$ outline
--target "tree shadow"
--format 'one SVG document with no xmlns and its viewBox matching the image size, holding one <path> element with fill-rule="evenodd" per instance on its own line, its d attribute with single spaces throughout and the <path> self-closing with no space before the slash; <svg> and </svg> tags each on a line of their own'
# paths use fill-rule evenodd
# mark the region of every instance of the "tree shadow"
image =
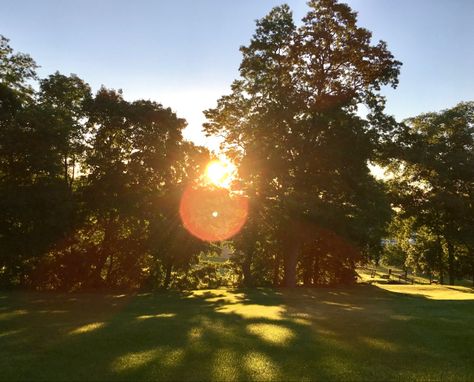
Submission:
<svg viewBox="0 0 474 382">
<path fill-rule="evenodd" d="M 0 312 L 0 379 L 11 380 L 297 380 L 307 379 L 339 380 L 468 379 L 474 375 L 472 357 L 467 341 L 474 339 L 474 304 L 469 301 L 436 301 L 417 296 L 405 296 L 382 290 L 373 285 L 348 288 L 279 290 L 214 290 L 185 293 L 141 294 L 132 296 L 102 295 L 10 294 L 0 304 L 8 309 Z"/>
</svg>

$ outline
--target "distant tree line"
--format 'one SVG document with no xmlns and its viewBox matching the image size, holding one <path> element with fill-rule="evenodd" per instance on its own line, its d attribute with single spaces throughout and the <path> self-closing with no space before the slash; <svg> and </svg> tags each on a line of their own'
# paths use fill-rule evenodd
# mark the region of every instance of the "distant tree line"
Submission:
<svg viewBox="0 0 474 382">
<path fill-rule="evenodd" d="M 429 113 L 408 119 L 402 123 L 402 130 L 395 140 L 397 144 L 395 159 L 385 162 L 393 177 L 387 183 L 391 194 L 391 198 L 395 213 L 388 230 L 388 234 L 393 240 L 387 244 L 382 257 L 389 263 L 412 269 L 438 279 L 443 284 L 447 275 L 449 284 L 453 284 L 454 280 L 469 276 L 474 284 L 474 102 L 467 102 L 437 113 Z"/>
<path fill-rule="evenodd" d="M 36 73 L 37 65 L 30 56 L 13 51 L 5 37 L 0 37 L 0 286 L 58 290 L 184 288 L 227 284 L 288 286 L 354 283 L 356 265 L 381 258 L 443 277 L 446 273 L 451 281 L 474 273 L 474 222 L 473 199 L 474 179 L 474 103 L 464 103 L 443 112 L 422 115 L 400 123 L 384 112 L 385 99 L 380 92 L 382 86 L 397 86 L 401 63 L 395 60 L 383 41 L 373 44 L 370 31 L 357 26 L 356 12 L 334 0 L 312 0 L 300 27 L 295 25 L 288 5 L 276 7 L 259 21 L 249 45 L 241 47 L 240 77 L 232 84 L 231 93 L 220 98 L 215 108 L 206 111 L 205 133 L 224 136 L 222 149 L 238 168 L 237 188 L 249 198 L 248 218 L 243 230 L 225 244 L 234 250 L 229 262 L 220 265 L 209 261 L 217 246 L 194 237 L 183 226 L 178 213 L 181 196 L 186 186 L 200 177 L 212 155 L 206 150 L 182 139 L 182 131 L 187 123 L 159 103 L 144 100 L 126 101 L 121 92 L 104 87 L 92 95 L 90 86 L 77 76 L 57 73 L 40 80 Z M 394 177 L 378 182 L 370 173 L 368 163 L 383 165 Z M 382 245 L 382 238 L 393 238 L 389 245 Z"/>
</svg>

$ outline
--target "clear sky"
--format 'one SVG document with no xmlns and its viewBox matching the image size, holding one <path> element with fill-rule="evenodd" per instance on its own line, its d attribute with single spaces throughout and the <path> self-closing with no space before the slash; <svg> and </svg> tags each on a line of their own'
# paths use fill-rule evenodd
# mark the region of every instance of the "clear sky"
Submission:
<svg viewBox="0 0 474 382">
<path fill-rule="evenodd" d="M 170 107 L 190 123 L 184 137 L 216 147 L 214 141 L 205 140 L 200 130 L 203 119 L 202 110 L 213 107 L 218 98 L 229 91 L 230 84 L 238 75 L 238 68 L 241 58 L 238 46 L 248 43 L 255 29 L 255 19 L 263 17 L 274 6 L 284 2 L 272 0 L 26 0 L 0 0 L 0 33 L 7 37 L 15 50 L 31 54 L 40 66 L 39 74 L 43 77 L 57 70 L 65 74 L 75 73 L 88 82 L 95 91 L 103 84 L 108 87 L 123 90 L 125 98 L 131 100 L 140 98 L 151 99 Z M 376 40 L 383 39 L 397 59 L 403 62 L 399 88 L 394 91 L 386 90 L 388 112 L 400 120 L 423 112 L 436 111 L 453 106 L 460 101 L 474 100 L 474 0 L 346 0 L 348 4 L 359 13 L 359 25 L 372 31 Z M 297 24 L 306 11 L 306 0 L 288 0 Z"/>
</svg>

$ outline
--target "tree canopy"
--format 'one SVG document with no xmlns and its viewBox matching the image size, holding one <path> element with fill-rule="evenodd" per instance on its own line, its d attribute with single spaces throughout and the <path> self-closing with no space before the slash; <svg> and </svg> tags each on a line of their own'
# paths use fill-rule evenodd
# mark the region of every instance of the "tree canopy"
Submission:
<svg viewBox="0 0 474 382">
<path fill-rule="evenodd" d="M 447 258 L 449 281 L 453 285 L 455 276 L 462 268 L 474 270 L 473 246 L 474 212 L 473 208 L 474 172 L 474 102 L 467 102 L 437 113 L 428 113 L 406 120 L 404 124 L 404 133 L 400 135 L 398 143 L 399 153 L 397 160 L 392 160 L 390 169 L 396 175 L 390 182 L 393 203 L 398 207 L 400 217 L 412 220 L 413 232 L 423 232 L 432 238 L 423 248 L 431 249 L 430 271 L 437 271 L 442 279 Z"/>
<path fill-rule="evenodd" d="M 330 0 L 308 2 L 310 9 L 299 27 L 295 26 L 290 9 L 285 5 L 275 8 L 266 16 L 257 22 L 257 29 L 249 45 L 241 48 L 243 58 L 240 67 L 240 77 L 232 84 L 232 93 L 220 99 L 216 108 L 204 112 L 209 121 L 205 126 L 207 133 L 224 135 L 223 149 L 238 163 L 239 172 L 248 194 L 258 198 L 258 211 L 279 211 L 262 219 L 282 226 L 271 234 L 274 241 L 279 234 L 284 234 L 280 244 L 285 246 L 285 285 L 295 286 L 297 260 L 302 258 L 303 246 L 312 246 L 313 262 L 329 256 L 337 261 L 335 267 L 352 268 L 357 254 L 378 243 L 384 231 L 384 225 L 390 215 L 388 204 L 384 200 L 383 187 L 372 178 L 367 165 L 386 130 L 392 127 L 380 122 L 384 120 L 383 109 L 384 99 L 379 92 L 382 85 L 396 86 L 400 63 L 394 59 L 383 41 L 372 45 L 370 32 L 357 26 L 356 14 L 346 5 Z M 317 243 L 325 238 L 317 232 L 328 232 L 353 251 L 340 250 Z M 371 111 L 367 119 L 361 118 L 356 111 L 362 103 Z M 340 282 L 340 277 L 329 275 L 329 279 Z M 323 279 L 318 275 L 314 275 L 313 280 Z"/>
</svg>

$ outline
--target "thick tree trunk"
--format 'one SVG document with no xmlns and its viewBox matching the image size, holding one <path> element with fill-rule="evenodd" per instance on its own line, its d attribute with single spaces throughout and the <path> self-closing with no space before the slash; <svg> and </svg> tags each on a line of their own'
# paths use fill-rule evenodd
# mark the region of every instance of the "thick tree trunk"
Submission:
<svg viewBox="0 0 474 382">
<path fill-rule="evenodd" d="M 296 287 L 296 270 L 297 262 L 301 246 L 296 240 L 288 247 L 288 248 L 285 254 L 284 261 L 284 286 L 291 288 Z"/>
<path fill-rule="evenodd" d="M 448 254 L 448 267 L 449 283 L 450 285 L 454 285 L 455 274 L 454 267 L 454 248 L 451 242 L 447 242 Z"/>
</svg>

